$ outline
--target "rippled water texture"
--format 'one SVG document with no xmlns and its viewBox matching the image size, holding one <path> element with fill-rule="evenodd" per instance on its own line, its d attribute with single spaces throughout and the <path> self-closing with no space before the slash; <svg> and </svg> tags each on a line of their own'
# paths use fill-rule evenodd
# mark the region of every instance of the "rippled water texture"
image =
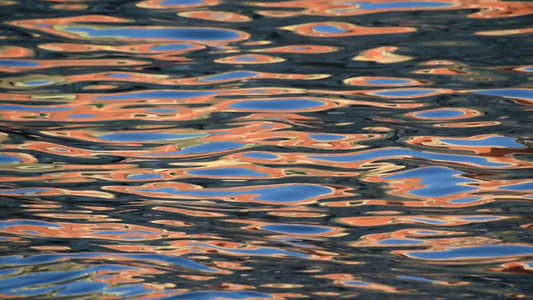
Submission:
<svg viewBox="0 0 533 300">
<path fill-rule="evenodd" d="M 486 0 L 359 1 L 339 0 L 139 0 L 0 0 L 1 18 L 0 45 L 0 298 L 73 299 L 499 299 L 532 297 L 533 249 L 532 234 L 533 162 L 531 26 L 533 2 Z"/>
</svg>

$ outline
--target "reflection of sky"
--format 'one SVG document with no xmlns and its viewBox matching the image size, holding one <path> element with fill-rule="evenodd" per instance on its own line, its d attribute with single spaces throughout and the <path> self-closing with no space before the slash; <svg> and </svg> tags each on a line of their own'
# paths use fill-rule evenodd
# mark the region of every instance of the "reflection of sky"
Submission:
<svg viewBox="0 0 533 300">
<path fill-rule="evenodd" d="M 310 134 L 309 136 L 311 139 L 325 141 L 333 141 L 342 139 L 346 136 L 331 134 Z"/>
<path fill-rule="evenodd" d="M 422 159 L 446 161 L 449 162 L 461 162 L 477 164 L 478 165 L 492 167 L 507 166 L 510 164 L 504 163 L 491 162 L 486 158 L 474 156 L 448 154 L 442 154 L 397 148 L 395 149 L 382 149 L 359 153 L 344 155 L 317 155 L 307 156 L 311 159 L 313 159 L 336 162 L 356 162 L 375 159 L 388 159 L 400 156 L 411 156 Z"/>
<path fill-rule="evenodd" d="M 193 170 L 186 172 L 191 175 L 214 176 L 219 176 L 226 177 L 239 176 L 262 177 L 267 177 L 268 175 L 267 173 L 263 173 L 252 170 L 245 168 L 218 168 L 214 169 L 205 169 Z"/>
<path fill-rule="evenodd" d="M 442 110 L 425 111 L 421 111 L 423 112 L 416 113 L 416 116 L 424 118 L 433 118 L 437 119 L 442 118 L 450 118 L 459 117 L 465 115 L 465 112 L 460 110 L 446 109 L 440 109 Z"/>
<path fill-rule="evenodd" d="M 346 33 L 347 31 L 336 26 L 328 25 L 317 25 L 312 28 L 315 31 L 325 33 L 334 33 L 332 34 L 339 33 Z"/>
<path fill-rule="evenodd" d="M 396 239 L 390 238 L 392 239 L 385 239 L 378 242 L 377 243 L 377 244 L 384 245 L 413 245 L 422 244 L 425 242 L 417 240 L 401 239 Z"/>
<path fill-rule="evenodd" d="M 127 132 L 125 133 L 115 133 L 98 136 L 99 140 L 112 141 L 135 142 L 154 141 L 158 141 L 179 139 L 194 138 L 192 137 L 207 136 L 200 134 L 181 134 L 149 132 Z"/>
<path fill-rule="evenodd" d="M 71 296 L 83 293 L 92 293 L 104 292 L 106 287 L 110 284 L 103 282 L 95 282 L 83 279 L 92 274 L 107 272 L 116 272 L 124 270 L 137 270 L 137 268 L 120 266 L 108 264 L 102 264 L 97 266 L 76 270 L 49 272 L 36 272 L 25 275 L 20 275 L 16 277 L 1 279 L 0 286 L 4 294 L 20 296 L 28 296 L 44 294 L 56 291 L 55 294 L 59 296 Z M 149 292 L 146 289 L 143 293 Z"/>
<path fill-rule="evenodd" d="M 0 164 L 5 164 L 18 162 L 23 161 L 19 158 L 2 154 L 0 154 Z"/>
<path fill-rule="evenodd" d="M 244 195 L 257 195 L 252 199 L 261 201 L 290 203 L 291 202 L 296 202 L 329 194 L 332 192 L 331 188 L 316 185 L 304 184 L 295 184 L 289 185 L 260 188 L 250 188 L 247 190 L 234 191 L 230 190 L 211 190 L 207 189 L 201 190 L 179 190 L 175 188 L 139 189 L 133 189 L 136 191 L 146 193 L 163 193 L 175 195 L 202 197 L 228 197 Z"/>
<path fill-rule="evenodd" d="M 42 189 L 36 188 L 28 188 L 26 189 L 7 190 L 0 190 L 0 194 L 26 194 L 33 193 L 46 192 L 50 190 L 48 189 L 40 188 Z"/>
<path fill-rule="evenodd" d="M 17 60 L 12 60 L 0 59 L 0 66 L 9 67 L 33 67 L 38 66 L 41 64 L 38 62 L 31 61 Z"/>
<path fill-rule="evenodd" d="M 318 107 L 325 105 L 323 102 L 314 100 L 304 99 L 281 99 L 277 100 L 266 100 L 246 101 L 242 101 L 231 104 L 229 108 L 240 109 L 258 110 L 269 111 L 285 111 L 306 109 Z"/>
<path fill-rule="evenodd" d="M 97 100 L 129 100 L 143 98 L 168 99 L 176 98 L 177 99 L 183 99 L 217 94 L 215 92 L 199 91 L 150 91 L 148 92 L 141 92 L 125 94 L 118 94 L 106 96 L 101 96 L 94 98 Z"/>
<path fill-rule="evenodd" d="M 0 224 L 0 229 L 4 229 L 8 227 L 17 226 L 33 226 L 48 227 L 61 228 L 62 226 L 53 223 L 40 221 L 28 220 L 16 220 L 12 221 L 1 221 Z"/>
<path fill-rule="evenodd" d="M 170 297 L 169 299 L 176 300 L 206 300 L 229 299 L 243 300 L 246 299 L 263 299 L 267 298 L 270 299 L 274 297 L 264 293 L 253 291 L 240 290 L 242 291 L 208 291 L 190 292 Z"/>
<path fill-rule="evenodd" d="M 442 142 L 454 145 L 469 146 L 497 146 L 507 148 L 526 148 L 526 146 L 516 142 L 515 138 L 496 136 L 494 137 L 489 137 L 482 139 L 466 139 L 444 138 L 438 138 Z"/>
<path fill-rule="evenodd" d="M 71 107 L 61 107 L 39 106 L 28 106 L 8 105 L 0 105 L 0 111 L 25 111 L 46 112 L 66 111 L 74 109 Z"/>
<path fill-rule="evenodd" d="M 50 80 L 30 80 L 32 81 L 27 81 L 23 83 L 30 86 L 35 85 L 43 85 L 53 82 Z"/>
<path fill-rule="evenodd" d="M 158 179 L 162 177 L 162 175 L 158 174 L 130 174 L 132 175 L 127 175 L 128 180 L 129 179 L 136 180 L 147 180 Z"/>
<path fill-rule="evenodd" d="M 154 46 L 149 49 L 152 51 L 171 51 L 184 50 L 193 48 L 193 45 L 187 44 L 163 44 L 165 45 L 160 45 Z"/>
<path fill-rule="evenodd" d="M 143 260 L 154 261 L 176 265 L 191 269 L 212 272 L 217 272 L 217 270 L 205 266 L 188 259 L 181 257 L 170 256 L 168 255 L 144 253 L 138 254 L 133 253 L 129 254 L 116 254 L 92 252 L 85 253 L 80 253 L 70 254 L 66 253 L 62 254 L 43 254 L 25 257 L 17 256 L 6 256 L 0 257 L 0 265 L 26 265 L 41 264 L 60 261 L 66 259 L 106 257 L 112 258 L 113 257 L 129 258 L 133 260 Z"/>
<path fill-rule="evenodd" d="M 421 8 L 437 8 L 450 6 L 453 4 L 446 2 L 437 2 L 415 1 L 395 1 L 391 2 L 378 3 L 366 2 L 344 2 L 349 3 L 354 5 L 358 5 L 360 9 L 366 10 L 389 9 L 395 9 L 414 8 L 412 9 Z"/>
<path fill-rule="evenodd" d="M 498 188 L 500 189 L 516 191 L 533 191 L 533 181 L 531 182 L 529 182 L 512 185 L 505 186 Z"/>
<path fill-rule="evenodd" d="M 394 79 L 390 78 L 392 79 L 375 79 L 369 80 L 365 82 L 366 84 L 385 85 L 389 85 L 404 84 L 413 83 L 413 80 L 405 79 Z"/>
<path fill-rule="evenodd" d="M 170 27 L 166 28 L 152 28 L 148 27 L 138 28 L 129 28 L 121 27 L 102 29 L 104 28 L 95 28 L 79 26 L 70 26 L 65 28 L 69 32 L 80 32 L 88 34 L 91 37 L 118 38 L 145 39 L 170 39 L 196 41 L 218 41 L 231 40 L 240 37 L 239 33 L 230 30 L 210 28 L 174 28 Z"/>
<path fill-rule="evenodd" d="M 201 78 L 197 81 L 204 81 L 208 82 L 213 81 L 230 80 L 234 80 L 246 78 L 251 77 L 258 75 L 259 74 L 255 72 L 243 71 L 238 71 L 234 72 L 229 72 L 220 74 L 212 75 L 207 77 Z"/>
<path fill-rule="evenodd" d="M 518 98 L 533 99 L 533 90 L 531 89 L 501 89 L 497 90 L 481 90 L 475 91 L 472 93 L 490 96 L 496 96 L 514 98 Z"/>
<path fill-rule="evenodd" d="M 176 6 L 182 6 L 198 4 L 201 4 L 205 1 L 201 0 L 163 0 L 165 1 L 161 1 L 159 4 L 163 5 Z"/>
<path fill-rule="evenodd" d="M 420 95 L 430 94 L 435 92 L 435 90 L 389 90 L 385 91 L 381 91 L 371 93 L 374 95 L 382 96 L 403 97 L 422 96 Z"/>
<path fill-rule="evenodd" d="M 277 159 L 278 157 L 277 155 L 269 153 L 261 152 L 250 152 L 243 154 L 243 158 L 244 157 L 259 159 Z"/>
<path fill-rule="evenodd" d="M 422 252 L 412 252 L 408 254 L 410 256 L 421 259 L 441 260 L 452 259 L 480 258 L 501 257 L 521 255 L 533 255 L 533 246 L 511 245 L 490 245 L 486 246 L 457 248 L 440 251 Z"/>
<path fill-rule="evenodd" d="M 471 183 L 477 181 L 457 176 L 463 173 L 452 169 L 440 167 L 426 167 L 412 170 L 385 177 L 383 179 L 421 178 L 420 184 L 428 186 L 427 187 L 411 190 L 410 193 L 414 195 L 429 197 L 442 197 L 477 189 L 474 187 L 464 186 L 458 184 L 465 183 Z"/>
<path fill-rule="evenodd" d="M 265 225 L 260 227 L 260 229 L 277 232 L 291 234 L 317 234 L 329 232 L 332 230 L 326 227 L 320 226 L 307 225 L 295 224 L 272 224 L 270 225 Z"/>
<path fill-rule="evenodd" d="M 400 275 L 395 277 L 398 277 L 396 278 L 405 279 L 419 281 L 433 283 L 436 281 L 420 277 L 410 276 Z"/>
</svg>

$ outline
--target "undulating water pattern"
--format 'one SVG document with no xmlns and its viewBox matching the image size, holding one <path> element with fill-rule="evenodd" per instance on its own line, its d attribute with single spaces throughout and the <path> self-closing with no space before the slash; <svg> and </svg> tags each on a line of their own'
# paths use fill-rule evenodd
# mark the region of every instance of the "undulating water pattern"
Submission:
<svg viewBox="0 0 533 300">
<path fill-rule="evenodd" d="M 338 0 L 140 0 L 0 0 L 1 17 L 0 38 L 0 298 L 64 299 L 494 299 L 531 297 L 533 265 L 532 227 L 533 175 L 533 92 L 531 88 L 531 1 L 437 0 L 432 1 Z"/>
</svg>

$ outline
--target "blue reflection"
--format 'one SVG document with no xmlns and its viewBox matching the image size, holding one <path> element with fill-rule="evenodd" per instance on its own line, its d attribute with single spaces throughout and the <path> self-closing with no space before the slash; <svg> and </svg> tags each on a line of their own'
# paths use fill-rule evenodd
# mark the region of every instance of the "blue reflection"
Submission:
<svg viewBox="0 0 533 300">
<path fill-rule="evenodd" d="M 450 203 L 471 203 L 481 199 L 482 198 L 476 197 L 467 197 L 465 198 L 453 199 L 447 202 Z"/>
<path fill-rule="evenodd" d="M 400 275 L 395 277 L 402 279 L 414 280 L 417 281 L 433 283 L 435 281 L 433 280 L 432 280 L 420 277 L 410 276 Z"/>
<path fill-rule="evenodd" d="M 438 231 L 426 230 L 417 230 L 416 233 L 421 234 L 432 234 L 432 235 L 440 233 Z"/>
<path fill-rule="evenodd" d="M 269 160 L 272 159 L 276 159 L 280 157 L 274 154 L 263 152 L 249 152 L 244 154 L 241 156 L 245 157 L 257 159 L 265 159 Z"/>
<path fill-rule="evenodd" d="M 166 28 L 152 28 L 148 27 L 138 28 L 130 28 L 120 27 L 103 29 L 105 28 L 95 28 L 79 26 L 68 26 L 64 29 L 70 32 L 81 32 L 91 37 L 117 38 L 144 39 L 172 39 L 179 40 L 202 41 L 222 41 L 235 39 L 240 37 L 239 33 L 234 31 L 221 29 L 209 28 L 196 28 L 192 27 L 188 28 L 174 28 L 170 27 Z"/>
<path fill-rule="evenodd" d="M 147 180 L 158 179 L 162 178 L 162 175 L 158 174 L 134 174 L 130 175 L 127 175 L 128 180 L 129 179 L 138 180 Z"/>
<path fill-rule="evenodd" d="M 149 98 L 160 99 L 182 99 L 212 95 L 216 94 L 216 92 L 198 91 L 186 91 L 183 90 L 179 91 L 158 91 L 138 92 L 130 94 L 119 94 L 107 96 L 101 96 L 94 98 L 97 100 L 128 100 Z"/>
<path fill-rule="evenodd" d="M 80 119 L 89 118 L 93 118 L 97 115 L 91 114 L 76 114 L 74 115 L 70 115 L 66 116 L 69 118 Z"/>
<path fill-rule="evenodd" d="M 340 140 L 344 138 L 346 136 L 331 134 L 312 134 L 308 136 L 311 138 L 311 139 L 325 141 L 331 141 Z"/>
<path fill-rule="evenodd" d="M 248 55 L 250 56 L 241 56 L 234 59 L 236 61 L 256 61 L 258 57 L 254 56 Z"/>
<path fill-rule="evenodd" d="M 427 89 L 429 90 L 388 90 L 384 91 L 374 92 L 371 94 L 382 96 L 403 97 L 410 97 L 423 95 L 430 94 L 435 92 L 435 90 L 431 90 Z"/>
<path fill-rule="evenodd" d="M 366 152 L 335 156 L 331 155 L 316 155 L 308 156 L 308 158 L 326 161 L 339 162 L 356 162 L 375 159 L 388 159 L 403 156 L 411 156 L 422 159 L 435 160 L 449 162 L 460 162 L 471 163 L 483 166 L 493 167 L 508 166 L 510 165 L 506 163 L 501 163 L 491 162 L 486 158 L 482 157 L 462 155 L 446 154 L 442 154 L 397 148 L 391 149 L 382 149 Z"/>
<path fill-rule="evenodd" d="M 6 155 L 2 154 L 0 154 L 0 164 L 5 164 L 21 162 L 22 160 L 20 158 Z"/>
<path fill-rule="evenodd" d="M 151 110 L 147 110 L 147 112 L 152 113 L 173 113 L 178 111 L 179 110 L 171 109 L 149 109 Z"/>
<path fill-rule="evenodd" d="M 62 226 L 52 223 L 40 221 L 26 220 L 16 220 L 14 221 L 0 221 L 0 229 L 4 229 L 8 227 L 15 226 L 34 226 L 47 227 L 62 228 Z"/>
<path fill-rule="evenodd" d="M 333 230 L 326 227 L 309 225 L 291 224 L 272 224 L 270 225 L 265 225 L 260 227 L 260 229 L 277 232 L 291 234 L 297 234 L 301 235 L 310 234 L 319 234 L 329 232 Z"/>
<path fill-rule="evenodd" d="M 108 77 L 113 78 L 130 78 L 133 76 L 129 74 L 109 74 Z"/>
<path fill-rule="evenodd" d="M 439 138 L 440 141 L 450 144 L 454 145 L 471 146 L 498 146 L 508 148 L 527 148 L 526 146 L 521 144 L 517 143 L 515 138 L 505 137 L 497 136 L 499 137 L 490 137 L 483 139 L 466 139 L 444 138 Z"/>
<path fill-rule="evenodd" d="M 23 82 L 27 85 L 43 85 L 53 82 L 49 80 L 31 80 L 33 81 L 29 81 Z"/>
<path fill-rule="evenodd" d="M 529 182 L 512 185 L 505 186 L 498 188 L 500 189 L 516 191 L 533 191 L 533 181 L 531 182 Z"/>
<path fill-rule="evenodd" d="M 442 110 L 438 110 L 421 112 L 416 114 L 417 116 L 425 118 L 433 118 L 437 119 L 444 118 L 451 118 L 463 116 L 465 114 L 463 111 L 457 110 L 451 110 L 444 109 Z"/>
<path fill-rule="evenodd" d="M 66 288 L 67 292 L 63 289 L 63 295 L 71 295 L 81 293 L 85 293 L 85 291 L 76 289 L 76 285 L 73 285 L 68 292 L 68 287 L 72 285 L 72 282 L 67 283 L 50 287 L 32 288 L 32 287 L 52 284 L 73 280 L 92 273 L 107 271 L 136 270 L 136 268 L 102 264 L 102 265 L 92 267 L 80 270 L 49 272 L 38 272 L 0 280 L 0 290 L 8 292 L 11 295 L 27 295 L 25 296 L 37 295 L 60 289 L 61 288 Z M 88 282 L 86 283 L 85 288 L 95 289 L 93 290 L 102 292 L 107 283 Z"/>
<path fill-rule="evenodd" d="M 462 217 L 458 218 L 459 220 L 474 221 L 484 221 L 501 219 L 501 217 L 497 216 L 473 216 L 471 217 Z"/>
<path fill-rule="evenodd" d="M 112 141 L 134 142 L 155 141 L 171 140 L 180 139 L 184 139 L 202 136 L 206 136 L 201 134 L 175 134 L 171 133 L 137 132 L 129 132 L 125 133 L 120 133 L 106 134 L 97 137 L 101 140 Z"/>
<path fill-rule="evenodd" d="M 359 5 L 360 9 L 367 10 L 389 9 L 418 8 L 434 8 L 447 7 L 452 5 L 452 3 L 444 2 L 436 2 L 414 1 L 398 1 L 378 3 L 366 2 L 356 2 L 349 2 L 355 5 Z"/>
<path fill-rule="evenodd" d="M 364 286 L 370 286 L 370 284 L 365 282 L 359 281 L 347 281 L 343 283 L 347 285 Z"/>
<path fill-rule="evenodd" d="M 319 107 L 325 105 L 323 102 L 319 101 L 306 99 L 302 98 L 303 99 L 290 99 L 268 100 L 243 101 L 231 104 L 229 108 L 251 110 L 276 111 L 282 111 L 299 110 L 312 108 Z"/>
<path fill-rule="evenodd" d="M 365 82 L 366 84 L 381 85 L 389 85 L 406 84 L 413 83 L 413 80 L 405 79 L 373 79 Z"/>
<path fill-rule="evenodd" d="M 67 111 L 74 109 L 71 107 L 60 107 L 38 106 L 30 106 L 8 105 L 0 105 L 0 111 L 25 111 L 46 112 Z"/>
<path fill-rule="evenodd" d="M 422 218 L 412 217 L 411 220 L 420 222 L 425 223 L 433 224 L 438 225 L 443 225 L 448 223 L 444 221 L 435 220 L 437 219 Z"/>
<path fill-rule="evenodd" d="M 79 253 L 71 254 L 67 253 L 63 254 L 42 254 L 25 257 L 17 256 L 6 256 L 0 257 L 0 265 L 26 265 L 41 264 L 60 261 L 66 259 L 86 258 L 103 257 L 108 257 L 112 259 L 114 257 L 122 257 L 141 260 L 149 260 L 167 263 L 191 269 L 210 272 L 218 272 L 218 270 L 208 267 L 185 258 L 159 254 L 134 254 L 136 253 L 128 254 L 88 252 L 86 253 Z"/>
<path fill-rule="evenodd" d="M 208 291 L 190 292 L 178 295 L 167 297 L 162 299 L 175 300 L 206 300 L 229 299 L 241 300 L 250 299 L 256 299 L 273 298 L 273 296 L 266 294 L 253 291 L 248 291 L 244 290 L 242 291 Z"/>
<path fill-rule="evenodd" d="M 533 99 L 533 90 L 529 89 L 498 89 L 494 90 L 483 90 L 473 91 L 474 94 L 478 94 L 490 96 L 508 97 L 511 98 L 518 98 Z"/>
<path fill-rule="evenodd" d="M 237 71 L 235 72 L 230 72 L 213 75 L 206 77 L 198 79 L 198 81 L 204 81 L 209 82 L 213 81 L 230 80 L 234 80 L 252 77 L 258 75 L 258 73 L 249 71 Z"/>
<path fill-rule="evenodd" d="M 210 190 L 206 189 L 202 190 L 186 191 L 178 190 L 174 188 L 142 189 L 135 189 L 135 191 L 147 193 L 165 193 L 173 195 L 193 196 L 202 197 L 229 197 L 243 195 L 254 195 L 254 200 L 273 202 L 280 202 L 287 203 L 296 202 L 322 196 L 329 194 L 332 192 L 331 188 L 316 185 L 306 184 L 295 184 L 288 186 L 278 186 L 262 188 L 252 188 L 242 191 L 220 190 Z"/>
<path fill-rule="evenodd" d="M 207 169 L 193 170 L 186 172 L 191 175 L 212 176 L 231 177 L 235 176 L 235 177 L 239 176 L 262 177 L 266 177 L 270 174 L 259 172 L 245 168 L 218 168 L 216 169 Z"/>
<path fill-rule="evenodd" d="M 166 44 L 162 45 L 159 45 L 150 47 L 150 50 L 153 51 L 172 51 L 185 50 L 193 48 L 195 46 L 188 44 Z"/>
<path fill-rule="evenodd" d="M 477 181 L 457 176 L 464 173 L 455 170 L 441 167 L 427 167 L 416 169 L 385 177 L 383 178 L 386 179 L 421 178 L 420 184 L 428 186 L 423 188 L 409 190 L 411 194 L 426 197 L 443 197 L 477 189 L 478 188 L 460 185 L 462 183 L 473 183 Z"/>
<path fill-rule="evenodd" d="M 409 253 L 409 256 L 421 259 L 441 260 L 452 259 L 479 258 L 485 258 L 496 257 L 532 255 L 533 253 L 533 246 L 509 245 L 489 245 L 487 246 L 456 248 L 447 250 L 428 252 L 413 252 Z"/>
<path fill-rule="evenodd" d="M 124 231 L 101 231 L 95 232 L 92 234 L 97 235 L 121 235 L 134 233 L 143 234 L 157 234 L 157 233 L 152 231 L 138 230 L 129 230 L 131 231 L 126 230 Z"/>
<path fill-rule="evenodd" d="M 201 4 L 205 1 L 201 0 L 165 0 L 159 3 L 162 5 L 177 6 L 182 6 L 198 4 Z"/>
<path fill-rule="evenodd" d="M 422 244 L 425 242 L 417 240 L 400 239 L 396 239 L 390 238 L 392 239 L 385 239 L 378 242 L 377 243 L 377 244 L 386 245 L 415 245 Z"/>
<path fill-rule="evenodd" d="M 35 67 L 41 65 L 39 64 L 41 63 L 32 61 L 16 60 L 12 60 L 0 59 L 0 66 L 7 67 Z"/>
<path fill-rule="evenodd" d="M 349 32 L 345 30 L 331 25 L 317 25 L 312 28 L 312 29 L 317 32 L 328 33 L 344 33 Z"/>
<path fill-rule="evenodd" d="M 33 193 L 46 192 L 50 190 L 48 189 L 33 189 L 30 188 L 26 189 L 8 190 L 0 190 L 0 194 L 28 194 Z"/>
</svg>

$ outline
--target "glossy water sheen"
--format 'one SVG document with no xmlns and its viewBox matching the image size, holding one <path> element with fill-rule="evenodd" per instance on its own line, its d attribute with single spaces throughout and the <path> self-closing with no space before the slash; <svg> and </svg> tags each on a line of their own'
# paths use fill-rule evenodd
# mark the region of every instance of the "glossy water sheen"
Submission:
<svg viewBox="0 0 533 300">
<path fill-rule="evenodd" d="M 13 299 L 487 299 L 530 299 L 533 268 L 531 204 L 533 200 L 532 93 L 529 82 L 533 63 L 529 58 L 531 1 L 406 1 L 294 0 L 280 1 L 156 0 L 43 1 L 1 0 L 2 20 L 0 42 L 0 298 Z"/>
</svg>

